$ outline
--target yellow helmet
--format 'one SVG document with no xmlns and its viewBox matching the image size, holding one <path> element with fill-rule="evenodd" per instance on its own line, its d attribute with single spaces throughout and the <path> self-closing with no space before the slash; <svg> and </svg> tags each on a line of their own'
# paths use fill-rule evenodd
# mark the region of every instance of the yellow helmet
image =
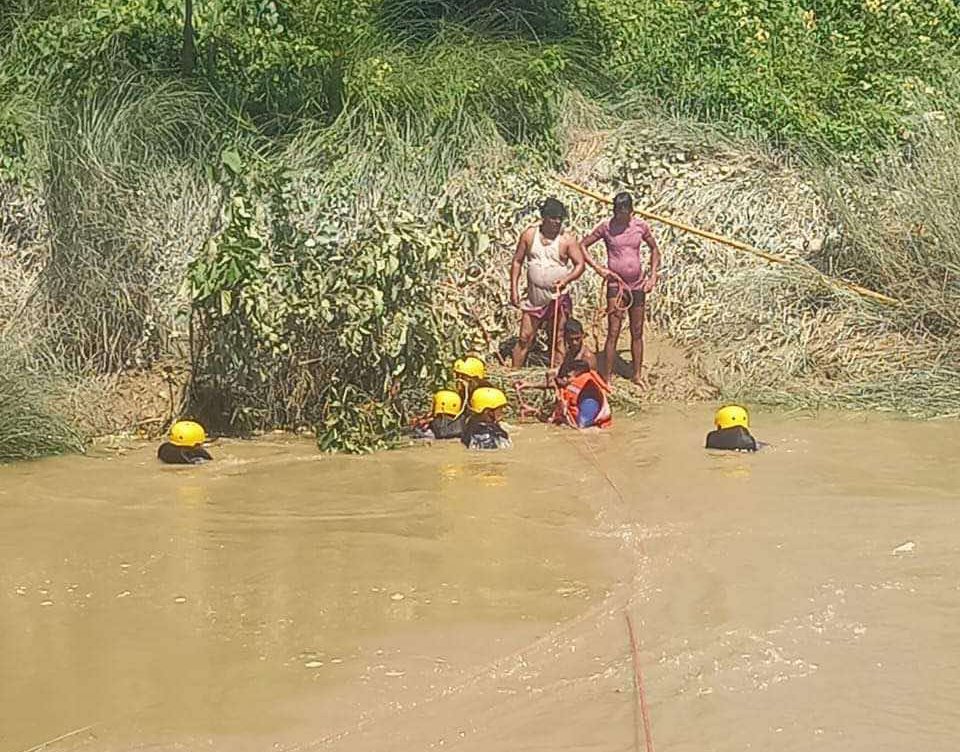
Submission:
<svg viewBox="0 0 960 752">
<path fill-rule="evenodd" d="M 449 390 L 442 390 L 435 393 L 433 399 L 433 416 L 446 415 L 455 417 L 460 414 L 462 407 L 462 399 L 457 393 Z"/>
<path fill-rule="evenodd" d="M 506 397 L 501 390 L 491 387 L 480 387 L 473 392 L 470 398 L 470 408 L 473 413 L 479 414 L 488 409 L 496 409 L 504 406 L 508 403 Z"/>
<path fill-rule="evenodd" d="M 481 379 L 485 378 L 485 365 L 482 360 L 474 356 L 468 356 L 462 359 L 458 359 L 454 364 L 453 369 L 454 374 L 471 378 Z"/>
<path fill-rule="evenodd" d="M 193 447 L 201 444 L 206 441 L 205 431 L 201 425 L 193 421 L 185 420 L 174 422 L 170 430 L 169 439 L 171 444 L 181 447 Z"/>
<path fill-rule="evenodd" d="M 747 410 L 743 407 L 738 405 L 728 405 L 722 407 L 716 412 L 714 420 L 717 429 L 724 429 L 739 425 L 749 429 L 749 418 Z"/>
</svg>

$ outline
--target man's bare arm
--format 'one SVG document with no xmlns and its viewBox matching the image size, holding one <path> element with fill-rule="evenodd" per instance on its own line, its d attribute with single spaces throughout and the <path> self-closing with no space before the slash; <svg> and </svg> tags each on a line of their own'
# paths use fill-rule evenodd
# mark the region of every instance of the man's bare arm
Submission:
<svg viewBox="0 0 960 752">
<path fill-rule="evenodd" d="M 569 274 L 559 281 L 558 285 L 562 289 L 580 277 L 584 272 L 586 266 L 584 252 L 579 242 L 573 237 L 568 236 L 565 238 L 566 248 L 566 255 L 574 264 L 574 268 Z"/>
<path fill-rule="evenodd" d="M 515 252 L 512 259 L 510 281 L 511 279 L 510 302 L 515 307 L 519 307 L 520 303 L 519 292 L 519 283 L 523 262 L 526 255 L 528 246 L 527 239 L 530 230 L 529 228 L 520 235 Z"/>
<path fill-rule="evenodd" d="M 659 269 L 661 262 L 661 254 L 657 243 L 652 233 L 648 230 L 642 237 L 651 250 L 650 269 L 644 280 L 643 287 L 644 292 L 648 292 L 652 291 L 658 279 Z"/>
<path fill-rule="evenodd" d="M 594 260 L 588 249 L 602 238 L 595 228 L 593 231 L 583 238 L 580 244 L 582 254 L 584 258 L 585 264 L 601 276 L 605 278 L 609 275 L 609 269 Z"/>
<path fill-rule="evenodd" d="M 584 259 L 587 267 L 589 267 L 602 277 L 606 278 L 610 273 L 609 269 L 595 261 L 587 251 L 584 251 Z"/>
<path fill-rule="evenodd" d="M 581 244 L 585 250 L 589 248 L 601 239 L 601 234 L 597 231 L 601 228 L 597 227 L 582 239 Z"/>
</svg>

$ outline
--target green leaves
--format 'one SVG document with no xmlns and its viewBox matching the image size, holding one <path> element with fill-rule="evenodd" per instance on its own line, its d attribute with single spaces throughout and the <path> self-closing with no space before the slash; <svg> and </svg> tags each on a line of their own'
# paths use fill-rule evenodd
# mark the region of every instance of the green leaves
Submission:
<svg viewBox="0 0 960 752">
<path fill-rule="evenodd" d="M 235 150 L 231 149 L 227 149 L 222 152 L 221 157 L 223 164 L 227 166 L 234 175 L 238 176 L 242 174 L 243 166 L 239 153 Z"/>
<path fill-rule="evenodd" d="M 222 231 L 209 241 L 188 270 L 196 331 L 203 345 L 194 354 L 196 393 L 218 392 L 224 414 L 204 417 L 213 425 L 227 425 L 237 430 L 316 424 L 319 444 L 325 450 L 361 451 L 386 446 L 398 437 L 407 409 L 393 402 L 398 390 L 409 393 L 424 389 L 424 379 L 435 381 L 462 345 L 462 331 L 455 310 L 443 304 L 449 292 L 434 283 L 443 273 L 451 248 L 447 243 L 468 243 L 406 212 L 386 207 L 359 224 L 346 215 L 341 225 L 322 223 L 309 229 L 296 227 L 289 197 L 294 195 L 280 169 L 230 180 L 232 193 L 224 205 Z M 436 309 L 451 311 L 450 315 L 435 315 Z"/>
<path fill-rule="evenodd" d="M 833 0 L 813 3 L 773 0 L 754 2 L 685 2 L 681 0 L 562 0 L 480 3 L 311 0 L 238 2 L 195 0 L 194 21 L 198 56 L 192 84 L 209 87 L 240 116 L 222 124 L 226 133 L 253 126 L 265 135 L 288 134 L 304 122 L 335 126 L 330 151 L 364 151 L 367 171 L 381 171 L 393 159 L 404 167 L 396 182 L 426 183 L 477 146 L 498 138 L 557 156 L 561 96 L 574 87 L 619 105 L 631 89 L 680 112 L 744 123 L 783 141 L 825 144 L 857 151 L 898 132 L 918 92 L 930 95 L 946 90 L 949 72 L 956 69 L 960 8 L 950 0 Z M 51 4 L 47 15 L 12 14 L 0 51 L 0 103 L 20 93 L 41 113 L 57 103 L 133 71 L 150 78 L 168 79 L 177 68 L 183 0 L 92 0 L 87 3 Z M 0 111 L 0 167 L 10 174 L 20 168 L 31 126 Z M 238 175 L 237 152 L 223 154 L 225 168 Z"/>
<path fill-rule="evenodd" d="M 808 4 L 777 0 L 696 3 L 658 0 L 578 0 L 571 9 L 574 29 L 600 47 L 621 79 L 617 94 L 632 87 L 697 117 L 740 122 L 766 133 L 781 142 L 837 148 L 856 153 L 866 151 L 897 135 L 913 109 L 909 93 L 912 79 L 933 90 L 944 86 L 958 64 L 956 40 L 960 24 L 960 6 L 946 0 L 833 0 Z"/>
</svg>

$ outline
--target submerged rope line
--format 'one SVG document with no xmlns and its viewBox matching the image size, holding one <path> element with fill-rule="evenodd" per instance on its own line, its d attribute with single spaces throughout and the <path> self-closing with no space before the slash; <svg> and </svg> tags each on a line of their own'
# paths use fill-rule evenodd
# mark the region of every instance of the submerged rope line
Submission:
<svg viewBox="0 0 960 752">
<path fill-rule="evenodd" d="M 639 648 L 632 618 L 626 606 L 623 613 L 627 624 L 634 675 L 634 685 L 644 733 L 646 752 L 655 752 L 652 735 L 652 728 L 649 716 L 639 654 Z M 591 446 L 587 444 L 590 453 L 589 458 L 597 471 L 614 492 L 622 504 L 626 504 L 626 499 L 620 488 L 601 465 L 599 459 Z M 635 727 L 635 745 L 639 751 L 639 729 Z M 579 451 L 581 446 L 565 436 L 568 441 Z"/>
<path fill-rule="evenodd" d="M 648 710 L 639 657 L 639 650 L 632 619 L 628 610 L 624 609 L 624 613 L 629 635 L 634 673 L 634 685 L 644 730 L 646 752 L 654 752 L 652 733 Z"/>
</svg>

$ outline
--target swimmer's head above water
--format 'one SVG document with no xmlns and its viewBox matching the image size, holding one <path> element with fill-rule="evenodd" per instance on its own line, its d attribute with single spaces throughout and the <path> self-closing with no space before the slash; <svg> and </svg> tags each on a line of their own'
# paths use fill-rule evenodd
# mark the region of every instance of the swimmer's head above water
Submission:
<svg viewBox="0 0 960 752">
<path fill-rule="evenodd" d="M 433 416 L 437 416 L 444 415 L 454 417 L 458 416 L 462 410 L 462 400 L 459 394 L 450 390 L 441 390 L 434 394 L 432 412 Z"/>
<path fill-rule="evenodd" d="M 756 451 L 759 446 L 749 430 L 749 415 L 747 409 L 740 405 L 731 404 L 722 407 L 716 411 L 714 418 L 715 430 L 708 433 L 705 443 L 706 448 L 711 449 L 742 451 Z"/>
<path fill-rule="evenodd" d="M 455 377 L 471 380 L 480 380 L 485 378 L 486 372 L 484 363 L 480 358 L 470 355 L 458 360 L 454 363 L 453 370 Z"/>
<path fill-rule="evenodd" d="M 714 419 L 715 427 L 720 430 L 740 425 L 749 430 L 749 415 L 747 409 L 737 404 L 731 404 L 719 408 L 715 414 Z"/>
<path fill-rule="evenodd" d="M 501 390 L 491 387 L 480 387 L 474 391 L 470 398 L 469 406 L 471 411 L 475 416 L 494 421 L 499 420 L 507 403 L 506 397 Z"/>
<path fill-rule="evenodd" d="M 203 446 L 207 439 L 204 427 L 195 421 L 181 420 L 175 422 L 170 428 L 168 440 L 159 446 L 157 456 L 163 462 L 169 464 L 196 464 L 213 459 Z"/>
</svg>

